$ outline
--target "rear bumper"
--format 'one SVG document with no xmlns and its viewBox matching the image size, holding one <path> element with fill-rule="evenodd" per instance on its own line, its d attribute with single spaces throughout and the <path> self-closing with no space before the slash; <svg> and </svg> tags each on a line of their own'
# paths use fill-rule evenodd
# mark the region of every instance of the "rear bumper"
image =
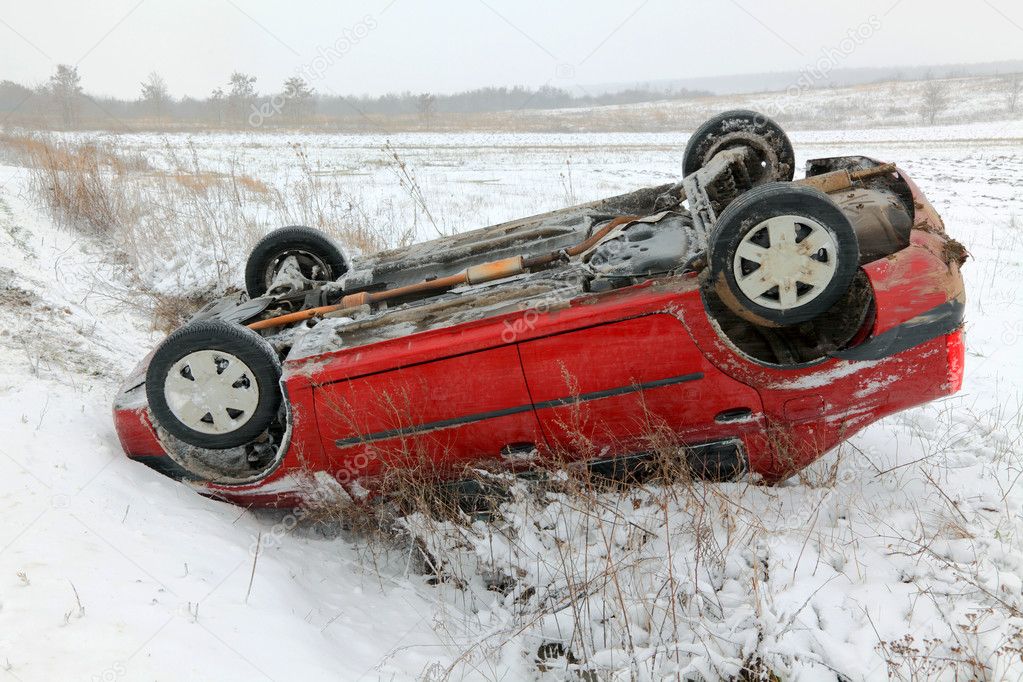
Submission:
<svg viewBox="0 0 1023 682">
<path fill-rule="evenodd" d="M 955 334 L 961 339 L 960 329 L 964 321 L 965 305 L 962 300 L 952 299 L 872 337 L 859 345 L 833 353 L 832 356 L 844 360 L 877 360 L 903 352 L 937 337 Z"/>
<path fill-rule="evenodd" d="M 888 416 L 956 393 L 962 387 L 964 360 L 964 340 L 962 328 L 924 340 L 921 344 L 878 360 L 840 362 L 832 367 L 833 380 L 821 386 L 818 393 L 809 396 L 805 390 L 798 394 L 780 388 L 761 391 L 767 417 L 767 427 L 763 436 L 755 436 L 750 446 L 750 471 L 769 481 L 783 480 L 804 468 L 866 427 Z"/>
</svg>

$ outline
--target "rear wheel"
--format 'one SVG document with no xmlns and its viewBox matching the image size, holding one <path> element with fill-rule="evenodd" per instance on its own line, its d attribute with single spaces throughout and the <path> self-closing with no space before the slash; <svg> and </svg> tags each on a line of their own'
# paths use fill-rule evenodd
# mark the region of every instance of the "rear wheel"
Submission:
<svg viewBox="0 0 1023 682">
<path fill-rule="evenodd" d="M 792 144 L 783 130 L 775 121 L 760 113 L 749 110 L 731 110 L 713 117 L 700 126 L 689 139 L 684 153 L 683 164 L 684 175 L 690 175 L 704 166 L 720 151 L 744 146 L 752 151 L 754 158 L 751 165 L 751 179 L 754 185 L 775 181 L 791 181 L 794 176 L 795 162 Z"/>
<path fill-rule="evenodd" d="M 280 404 L 281 396 L 279 385 L 281 370 L 277 355 L 263 338 L 245 327 L 218 321 L 206 321 L 185 326 L 172 334 L 156 349 L 147 371 L 146 390 L 152 417 L 168 432 L 185 443 L 208 449 L 225 449 L 249 443 L 263 433 L 271 424 Z"/>
<path fill-rule="evenodd" d="M 334 281 L 348 270 L 347 260 L 339 247 L 325 234 L 312 228 L 301 226 L 289 226 L 272 231 L 259 241 L 252 250 L 247 261 L 245 271 L 246 290 L 251 299 L 265 295 L 291 257 L 297 270 L 294 275 L 304 281 L 323 282 Z"/>
<path fill-rule="evenodd" d="M 785 326 L 809 321 L 829 310 L 847 291 L 858 268 L 858 247 L 855 232 L 849 220 L 827 195 L 809 187 L 787 183 L 772 183 L 755 188 L 738 198 L 725 209 L 715 224 L 711 237 L 709 264 L 713 290 L 734 313 L 763 326 Z"/>
</svg>

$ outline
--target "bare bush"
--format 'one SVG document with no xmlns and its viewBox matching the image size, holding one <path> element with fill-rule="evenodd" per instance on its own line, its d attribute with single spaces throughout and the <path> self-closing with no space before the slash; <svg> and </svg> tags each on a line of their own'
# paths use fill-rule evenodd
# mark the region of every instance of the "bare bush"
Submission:
<svg viewBox="0 0 1023 682">
<path fill-rule="evenodd" d="M 110 148 L 94 143 L 75 144 L 59 141 L 50 141 L 40 137 L 28 137 L 13 142 L 17 148 L 27 153 L 34 168 L 32 187 L 39 196 L 44 197 L 55 217 L 66 225 L 84 229 L 96 235 L 109 235 L 115 226 L 125 220 L 133 210 L 126 202 L 127 197 L 116 191 L 115 184 L 129 173 L 150 171 L 147 161 L 140 156 L 129 156 L 114 152 Z"/>
<path fill-rule="evenodd" d="M 76 66 L 71 66 L 63 64 L 58 64 L 54 73 L 49 80 L 48 89 L 65 128 L 69 128 L 77 123 L 80 101 L 83 96 L 80 77 Z"/>
<path fill-rule="evenodd" d="M 1010 114 L 1015 114 L 1017 110 L 1020 94 L 1023 89 L 1023 73 L 1015 73 L 1004 76 L 1003 81 L 1005 86 L 1007 102 L 1007 109 Z"/>
<path fill-rule="evenodd" d="M 936 81 L 930 81 L 924 86 L 920 104 L 920 110 L 921 116 L 928 124 L 933 125 L 939 115 L 947 109 L 949 104 L 949 98 L 944 84 Z"/>
<path fill-rule="evenodd" d="M 141 84 L 140 102 L 150 114 L 156 118 L 157 122 L 162 123 L 164 117 L 172 100 L 167 87 L 166 81 L 157 72 L 152 72 L 145 82 Z"/>
</svg>

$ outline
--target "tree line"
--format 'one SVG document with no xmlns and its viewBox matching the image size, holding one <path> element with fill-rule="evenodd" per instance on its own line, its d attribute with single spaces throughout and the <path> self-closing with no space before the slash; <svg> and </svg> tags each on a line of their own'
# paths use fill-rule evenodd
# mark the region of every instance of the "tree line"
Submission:
<svg viewBox="0 0 1023 682">
<path fill-rule="evenodd" d="M 0 122 L 27 124 L 68 129 L 101 125 L 107 127 L 116 122 L 164 125 L 183 124 L 232 126 L 266 126 L 325 125 L 371 117 L 404 116 L 428 122 L 437 114 L 469 114 L 517 110 L 539 110 L 627 104 L 670 99 L 681 99 L 710 95 L 709 91 L 680 88 L 671 89 L 637 88 L 593 95 L 584 92 L 576 93 L 548 85 L 538 88 L 516 87 L 486 87 L 450 94 L 414 93 L 409 91 L 375 96 L 338 95 L 318 92 L 309 82 L 298 76 L 289 77 L 271 93 L 258 92 L 256 76 L 236 71 L 205 98 L 173 97 L 164 78 L 154 71 L 140 86 L 137 98 L 127 99 L 95 96 L 84 91 L 77 66 L 60 64 L 46 82 L 36 87 L 30 87 L 7 80 L 0 82 Z"/>
</svg>

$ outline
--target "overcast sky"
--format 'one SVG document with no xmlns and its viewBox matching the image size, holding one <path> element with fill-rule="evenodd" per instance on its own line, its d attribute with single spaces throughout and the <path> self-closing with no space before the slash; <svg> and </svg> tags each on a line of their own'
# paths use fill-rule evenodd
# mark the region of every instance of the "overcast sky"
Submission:
<svg viewBox="0 0 1023 682">
<path fill-rule="evenodd" d="M 721 0 L 682 2 L 674 0 L 455 0 L 428 2 L 417 0 L 318 0 L 279 2 L 264 0 L 103 0 L 0 0 L 0 78 L 31 84 L 44 82 L 57 63 L 77 64 L 88 92 L 134 98 L 149 71 L 162 73 L 174 95 L 206 96 L 236 69 L 254 74 L 261 92 L 277 92 L 284 78 L 303 73 L 320 93 L 380 93 L 401 90 L 447 92 L 487 85 L 554 85 L 573 89 L 592 84 L 807 69 L 826 57 L 835 68 L 1008 60 L 1023 58 L 1023 4 L 1016 0 L 857 0 L 853 2 Z"/>
</svg>

